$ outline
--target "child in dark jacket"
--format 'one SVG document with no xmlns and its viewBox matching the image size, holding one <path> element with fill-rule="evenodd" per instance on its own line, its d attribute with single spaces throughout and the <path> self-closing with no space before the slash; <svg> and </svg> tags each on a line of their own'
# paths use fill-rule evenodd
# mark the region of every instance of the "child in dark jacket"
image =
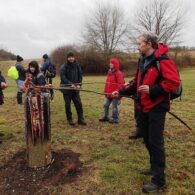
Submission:
<svg viewBox="0 0 195 195">
<path fill-rule="evenodd" d="M 46 82 L 45 78 L 43 74 L 39 69 L 39 66 L 37 62 L 38 61 L 32 61 L 29 63 L 28 72 L 30 73 L 31 77 L 31 83 L 37 86 L 43 86 L 47 83 Z"/>
<path fill-rule="evenodd" d="M 16 58 L 16 62 L 15 66 L 18 72 L 19 77 L 18 78 L 16 81 L 17 87 L 18 87 L 17 98 L 17 103 L 21 105 L 23 104 L 22 97 L 22 88 L 23 88 L 26 75 L 27 70 L 24 68 L 23 63 L 23 58 L 21 56 L 17 55 Z"/>
<path fill-rule="evenodd" d="M 4 89 L 8 86 L 6 82 L 4 77 L 2 75 L 0 70 L 0 105 L 4 104 L 4 100 L 3 89 Z"/>
<path fill-rule="evenodd" d="M 124 83 L 125 83 L 123 74 L 119 69 L 120 63 L 119 65 L 119 60 L 116 58 L 111 58 L 110 61 L 109 68 L 108 72 L 105 86 L 104 91 L 106 95 L 104 103 L 104 110 L 103 117 L 98 121 L 103 122 L 109 121 L 111 123 L 118 123 L 119 119 L 119 109 L 118 107 L 120 103 L 120 99 L 116 98 L 113 98 L 111 95 L 113 91 L 118 90 L 122 87 Z M 112 102 L 112 120 L 109 119 L 109 107 Z"/>
</svg>

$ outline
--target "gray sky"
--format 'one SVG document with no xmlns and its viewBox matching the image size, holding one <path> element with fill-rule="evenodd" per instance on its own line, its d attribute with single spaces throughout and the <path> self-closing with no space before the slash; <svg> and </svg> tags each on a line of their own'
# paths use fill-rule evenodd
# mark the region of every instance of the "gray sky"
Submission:
<svg viewBox="0 0 195 195">
<path fill-rule="evenodd" d="M 70 1 L 64 0 L 0 0 L 0 47 L 7 50 L 20 55 L 26 58 L 40 58 L 45 53 L 49 53 L 58 46 L 68 44 L 79 43 L 81 40 L 80 36 L 82 32 L 84 23 L 85 15 L 89 14 L 93 14 L 92 10 L 95 0 L 74 0 Z M 184 45 L 191 46 L 195 46 L 195 0 L 185 0 L 185 7 L 190 8 L 187 15 L 187 23 L 185 28 L 183 37 L 184 41 Z M 137 2 L 141 2 L 146 0 L 118 0 L 120 6 L 124 8 L 125 12 L 130 16 L 137 6 Z M 181 0 L 174 0 L 179 2 Z"/>
</svg>

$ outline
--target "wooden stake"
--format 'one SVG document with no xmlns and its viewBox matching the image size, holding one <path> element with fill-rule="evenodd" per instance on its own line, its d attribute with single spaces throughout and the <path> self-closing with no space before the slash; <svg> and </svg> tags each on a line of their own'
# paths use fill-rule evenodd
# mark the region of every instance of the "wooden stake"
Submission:
<svg viewBox="0 0 195 195">
<path fill-rule="evenodd" d="M 33 168 L 42 167 L 46 166 L 51 163 L 52 156 L 51 155 L 51 133 L 50 112 L 50 94 L 48 93 L 31 93 L 31 92 L 26 96 L 25 107 L 25 134 L 27 148 L 26 153 L 27 157 L 28 165 Z M 42 125 L 43 129 L 41 127 L 40 122 L 42 122 L 43 126 Z"/>
</svg>

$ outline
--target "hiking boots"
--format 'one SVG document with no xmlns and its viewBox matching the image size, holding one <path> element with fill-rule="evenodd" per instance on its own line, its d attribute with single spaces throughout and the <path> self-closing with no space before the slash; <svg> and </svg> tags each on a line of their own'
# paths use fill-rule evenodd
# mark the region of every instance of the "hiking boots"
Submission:
<svg viewBox="0 0 195 195">
<path fill-rule="evenodd" d="M 74 126 L 76 124 L 72 121 L 74 120 L 69 119 L 71 120 L 68 120 L 68 124 L 72 126 Z"/>
<path fill-rule="evenodd" d="M 78 124 L 81 125 L 85 125 L 83 126 L 87 125 L 85 121 L 83 120 L 78 120 Z"/>
<path fill-rule="evenodd" d="M 158 185 L 153 183 L 149 183 L 149 184 L 144 185 L 142 189 L 142 192 L 145 193 L 155 193 L 161 191 L 166 188 L 166 187 L 165 183 L 164 185 Z"/>
<path fill-rule="evenodd" d="M 109 118 L 104 117 L 98 120 L 101 122 L 108 122 L 109 120 Z"/>
<path fill-rule="evenodd" d="M 109 120 L 109 123 L 113 124 L 117 124 L 119 122 L 116 120 Z"/>
<path fill-rule="evenodd" d="M 81 125 L 87 125 L 85 121 L 83 120 L 78 120 L 78 124 Z M 72 126 L 75 126 L 75 122 L 74 124 L 73 120 L 69 119 L 71 120 L 68 120 L 68 124 Z"/>
</svg>

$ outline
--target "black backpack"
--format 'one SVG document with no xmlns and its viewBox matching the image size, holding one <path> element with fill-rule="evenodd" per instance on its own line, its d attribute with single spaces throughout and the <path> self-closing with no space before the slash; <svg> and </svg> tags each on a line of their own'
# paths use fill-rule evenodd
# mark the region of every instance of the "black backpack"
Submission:
<svg viewBox="0 0 195 195">
<path fill-rule="evenodd" d="M 179 72 L 177 69 L 180 80 L 180 82 L 179 86 L 176 90 L 171 92 L 170 95 L 170 100 L 176 99 L 176 98 L 180 97 L 180 99 L 181 101 L 182 89 L 183 91 L 182 87 L 182 83 Z M 159 57 L 156 61 L 156 66 L 159 72 L 160 77 L 162 77 L 161 69 L 160 65 L 160 61 L 164 59 L 168 59 L 170 58 L 166 55 L 163 55 Z"/>
<path fill-rule="evenodd" d="M 50 62 L 50 63 L 47 70 L 46 71 L 46 77 L 49 78 L 54 78 L 56 75 L 56 68 L 55 64 L 54 64 Z"/>
</svg>

